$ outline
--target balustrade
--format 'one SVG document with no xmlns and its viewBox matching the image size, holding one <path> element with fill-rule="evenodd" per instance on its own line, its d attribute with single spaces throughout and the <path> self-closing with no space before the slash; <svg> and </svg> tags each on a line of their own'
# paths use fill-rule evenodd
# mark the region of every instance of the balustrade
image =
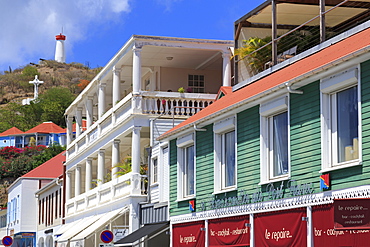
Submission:
<svg viewBox="0 0 370 247">
<path fill-rule="evenodd" d="M 142 92 L 140 100 L 141 104 L 138 108 L 140 109 L 139 114 L 161 116 L 166 116 L 174 118 L 185 118 L 190 117 L 209 105 L 212 104 L 216 96 L 215 94 L 178 93 L 172 92 Z M 97 140 L 116 125 L 127 119 L 131 114 L 137 113 L 137 109 L 133 111 L 131 102 L 132 100 L 132 94 L 129 94 L 112 108 L 107 111 L 101 118 L 72 142 L 67 149 L 69 158 L 81 151 Z M 76 147 L 78 147 L 78 151 L 76 151 Z"/>
<path fill-rule="evenodd" d="M 130 183 L 130 179 L 133 173 L 128 173 L 101 185 L 87 192 L 70 199 L 66 202 L 67 216 L 73 214 L 79 211 L 82 211 L 92 207 L 98 206 L 100 204 L 115 200 L 122 197 L 130 195 L 131 191 L 131 186 L 134 186 Z M 141 180 L 141 194 L 144 195 L 147 193 L 147 177 L 142 175 Z"/>
</svg>

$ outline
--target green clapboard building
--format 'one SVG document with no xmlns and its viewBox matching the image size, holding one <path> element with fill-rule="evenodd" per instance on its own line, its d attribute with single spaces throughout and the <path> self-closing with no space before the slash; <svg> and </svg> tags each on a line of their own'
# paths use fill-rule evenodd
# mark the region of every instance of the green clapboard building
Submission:
<svg viewBox="0 0 370 247">
<path fill-rule="evenodd" d="M 171 246 L 367 246 L 370 238 L 370 38 L 370 23 L 364 13 L 369 11 L 368 5 L 350 1 L 332 1 L 326 5 L 320 1 L 267 1 L 235 22 L 234 87 L 221 87 L 218 99 L 214 103 L 162 135 L 158 140 L 169 141 L 170 187 L 169 209 L 171 228 Z"/>
</svg>

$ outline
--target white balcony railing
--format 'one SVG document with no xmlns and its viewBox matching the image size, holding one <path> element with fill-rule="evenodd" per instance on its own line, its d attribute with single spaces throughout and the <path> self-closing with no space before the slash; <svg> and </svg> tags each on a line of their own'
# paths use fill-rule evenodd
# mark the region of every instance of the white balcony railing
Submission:
<svg viewBox="0 0 370 247">
<path fill-rule="evenodd" d="M 105 183 L 98 186 L 93 189 L 66 201 L 66 216 L 72 215 L 79 212 L 96 207 L 102 204 L 117 200 L 117 199 L 133 195 L 132 176 L 132 172 L 124 175 Z M 141 176 L 141 187 L 140 194 L 145 196 L 146 192 L 147 183 L 145 181 L 147 176 Z M 137 196 L 137 194 L 134 195 Z"/>
<path fill-rule="evenodd" d="M 212 94 L 181 93 L 173 92 L 161 92 L 142 92 L 138 97 L 137 95 L 135 101 L 139 103 L 134 110 L 132 105 L 133 95 L 130 93 L 116 105 L 105 113 L 102 117 L 68 145 L 67 148 L 67 159 L 68 159 L 74 156 L 84 149 L 88 147 L 115 126 L 128 119 L 131 114 L 138 114 L 160 116 L 166 115 L 175 118 L 186 118 L 196 113 L 214 102 L 216 95 Z"/>
</svg>

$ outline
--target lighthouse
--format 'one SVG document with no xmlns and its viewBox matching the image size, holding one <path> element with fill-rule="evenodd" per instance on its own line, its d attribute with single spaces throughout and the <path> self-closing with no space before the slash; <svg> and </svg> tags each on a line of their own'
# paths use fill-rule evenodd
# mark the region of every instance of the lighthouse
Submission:
<svg viewBox="0 0 370 247">
<path fill-rule="evenodd" d="M 65 63 L 66 58 L 65 53 L 64 42 L 66 38 L 66 36 L 61 33 L 58 35 L 56 35 L 56 44 L 55 57 L 55 61 L 63 63 Z"/>
</svg>

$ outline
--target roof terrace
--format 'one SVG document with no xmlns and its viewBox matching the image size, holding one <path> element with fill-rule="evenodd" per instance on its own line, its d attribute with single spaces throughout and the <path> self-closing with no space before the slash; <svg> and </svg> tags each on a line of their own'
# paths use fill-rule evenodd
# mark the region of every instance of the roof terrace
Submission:
<svg viewBox="0 0 370 247">
<path fill-rule="evenodd" d="M 370 0 L 355 1 L 353 0 L 268 0 L 235 22 L 235 53 L 236 57 L 235 70 L 235 80 L 238 84 L 234 88 L 234 90 L 239 88 L 249 83 L 310 54 L 342 39 L 354 33 L 353 28 L 357 27 L 370 19 Z M 348 32 L 351 28 L 353 32 Z"/>
</svg>

